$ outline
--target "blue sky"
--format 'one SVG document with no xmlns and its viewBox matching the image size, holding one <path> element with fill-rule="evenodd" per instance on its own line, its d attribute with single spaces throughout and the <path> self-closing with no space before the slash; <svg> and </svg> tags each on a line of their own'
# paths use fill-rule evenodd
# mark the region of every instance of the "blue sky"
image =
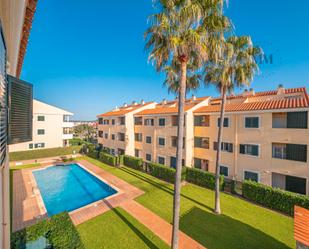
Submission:
<svg viewBox="0 0 309 249">
<path fill-rule="evenodd" d="M 129 1 L 125 0 L 113 1 L 92 0 L 87 2 L 80 0 L 41 0 L 38 4 L 22 73 L 22 78 L 34 84 L 34 97 L 43 101 L 71 111 L 75 113 L 74 119 L 93 120 L 96 115 L 127 102 L 146 100 L 160 101 L 164 98 L 173 99 L 174 95 L 168 95 L 167 90 L 162 87 L 163 75 L 159 75 L 147 61 L 147 55 L 144 50 L 143 33 L 147 27 L 147 16 L 153 12 L 151 0 L 139 0 Z M 272 55 L 272 63 L 264 63 L 260 65 L 260 73 L 255 78 L 251 86 L 257 90 L 264 90 L 276 88 L 278 84 L 282 84 L 286 87 L 308 86 L 309 78 L 309 35 L 308 22 L 309 0 L 290 1 L 270 0 L 249 1 L 245 0 L 229 0 L 229 5 L 225 12 L 232 20 L 235 26 L 237 35 L 250 35 L 256 45 L 261 46 L 269 59 Z M 214 89 L 202 87 L 195 93 L 197 96 L 218 95 Z"/>
</svg>

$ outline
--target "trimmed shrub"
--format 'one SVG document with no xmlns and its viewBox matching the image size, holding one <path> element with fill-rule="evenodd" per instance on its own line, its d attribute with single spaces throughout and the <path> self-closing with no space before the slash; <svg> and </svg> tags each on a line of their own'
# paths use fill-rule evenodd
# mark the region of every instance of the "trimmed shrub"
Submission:
<svg viewBox="0 0 309 249">
<path fill-rule="evenodd" d="M 99 160 L 102 161 L 102 162 L 112 166 L 116 166 L 117 164 L 117 157 L 103 152 L 100 152 L 99 155 Z"/>
<path fill-rule="evenodd" d="M 99 152 L 96 148 L 95 145 L 91 144 L 87 144 L 89 145 L 85 145 L 83 148 L 84 153 L 88 155 L 87 156 L 97 159 L 99 156 Z"/>
<path fill-rule="evenodd" d="M 133 168 L 137 170 L 141 170 L 142 172 L 143 168 L 143 160 L 140 158 L 130 156 L 126 155 L 124 155 L 123 158 L 123 164 L 126 166 Z"/>
<path fill-rule="evenodd" d="M 79 153 L 81 150 L 82 146 L 72 146 L 70 147 L 63 147 L 46 149 L 42 149 L 23 151 L 15 152 L 11 152 L 9 153 L 9 157 L 10 161 L 17 161 L 35 159 L 50 157 L 58 156 L 62 156 L 72 154 L 75 150 L 75 153 Z"/>
<path fill-rule="evenodd" d="M 242 185 L 242 189 L 243 197 L 249 200 L 257 203 L 269 208 L 280 211 L 287 214 L 292 216 L 294 213 L 294 206 L 297 205 L 309 209 L 309 197 L 307 196 L 282 190 L 277 188 L 273 188 L 256 182 L 250 181 L 244 181 Z"/>
<path fill-rule="evenodd" d="M 44 236 L 47 238 L 52 245 L 52 248 L 58 249 L 69 248 L 84 249 L 84 245 L 82 243 L 78 233 L 69 216 L 68 213 L 62 213 L 52 217 L 49 219 L 40 222 L 32 226 L 13 233 L 11 236 L 11 248 L 14 249 L 26 248 L 25 245 L 28 242 L 37 240 L 39 237 Z"/>
<path fill-rule="evenodd" d="M 147 172 L 151 175 L 158 178 L 166 181 L 172 183 L 174 183 L 176 170 L 173 168 L 168 167 L 164 165 L 158 163 L 150 162 L 152 163 L 147 163 Z M 182 169 L 182 175 L 181 179 L 184 180 L 186 171 L 184 166 Z"/>
<path fill-rule="evenodd" d="M 214 190 L 215 188 L 215 175 L 212 173 L 198 169 L 194 168 L 191 168 L 187 167 L 186 172 L 186 181 L 200 186 L 208 188 Z M 220 176 L 220 189 L 223 190 L 224 186 L 224 177 L 222 176 Z"/>
</svg>

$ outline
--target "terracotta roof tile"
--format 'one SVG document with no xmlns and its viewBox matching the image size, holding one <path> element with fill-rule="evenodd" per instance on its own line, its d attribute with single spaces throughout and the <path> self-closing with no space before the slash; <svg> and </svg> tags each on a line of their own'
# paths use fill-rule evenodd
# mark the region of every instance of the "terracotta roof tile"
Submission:
<svg viewBox="0 0 309 249">
<path fill-rule="evenodd" d="M 306 246 L 309 246 L 309 210 L 301 207 L 295 206 L 294 209 L 294 239 L 300 242 Z"/>
<path fill-rule="evenodd" d="M 140 108 L 155 102 L 148 102 L 144 104 L 130 105 L 126 106 L 128 107 L 121 107 L 117 109 L 119 110 L 110 111 L 99 115 L 96 117 L 100 117 L 115 116 L 119 116 L 124 115 L 131 112 L 136 110 Z"/>
</svg>

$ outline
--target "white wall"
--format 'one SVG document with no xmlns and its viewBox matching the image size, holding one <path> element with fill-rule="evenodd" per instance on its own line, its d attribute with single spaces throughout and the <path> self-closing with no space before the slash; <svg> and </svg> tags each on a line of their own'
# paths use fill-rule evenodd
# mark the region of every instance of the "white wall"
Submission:
<svg viewBox="0 0 309 249">
<path fill-rule="evenodd" d="M 12 152 L 29 150 L 29 144 L 33 144 L 33 149 L 39 149 L 34 147 L 36 143 L 44 143 L 46 148 L 63 147 L 63 139 L 71 139 L 74 135 L 63 134 L 63 127 L 73 127 L 73 122 L 63 122 L 63 116 L 68 115 L 72 116 L 74 114 L 59 108 L 44 103 L 37 100 L 33 100 L 33 140 L 29 142 L 22 143 L 11 145 L 9 147 L 9 151 Z M 45 129 L 45 135 L 38 135 L 38 129 Z M 38 121 L 38 116 L 44 116 L 46 121 Z"/>
</svg>

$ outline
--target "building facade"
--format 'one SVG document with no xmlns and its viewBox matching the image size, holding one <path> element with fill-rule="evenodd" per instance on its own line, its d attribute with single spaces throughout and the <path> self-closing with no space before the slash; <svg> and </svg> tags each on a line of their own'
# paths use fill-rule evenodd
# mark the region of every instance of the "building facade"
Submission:
<svg viewBox="0 0 309 249">
<path fill-rule="evenodd" d="M 32 141 L 10 145 L 9 146 L 9 151 L 11 152 L 31 150 L 35 149 L 50 148 L 62 147 L 69 146 L 69 140 L 73 138 L 73 129 L 74 123 L 70 121 L 70 117 L 74 114 L 67 111 L 34 99 L 33 102 L 33 137 Z"/>
<path fill-rule="evenodd" d="M 308 153 L 309 139 L 308 119 L 309 103 L 309 98 L 305 88 L 298 88 L 286 89 L 281 86 L 276 90 L 264 92 L 245 91 L 241 94 L 227 97 L 226 112 L 223 131 L 222 156 L 220 171 L 225 177 L 239 181 L 250 179 L 271 186 L 303 194 L 309 194 L 309 157 Z M 134 120 L 128 121 L 134 124 L 134 129 L 126 130 L 125 137 L 134 137 L 134 143 L 127 143 L 125 150 L 120 152 L 142 158 L 146 161 L 154 161 L 172 167 L 176 166 L 177 116 L 177 101 L 162 101 L 162 102 L 134 113 Z M 218 146 L 217 137 L 219 119 L 221 103 L 221 99 L 208 97 L 202 98 L 192 97 L 185 102 L 185 139 L 183 165 L 199 168 L 213 173 L 215 172 L 216 154 Z M 103 147 L 110 148 L 120 147 L 116 136 L 109 138 L 113 134 L 117 134 L 119 127 L 115 122 L 109 123 L 103 119 L 111 114 L 101 114 L 101 124 L 99 128 L 100 143 Z M 107 134 L 107 127 L 112 133 Z M 115 148 L 113 152 L 117 154 Z"/>
<path fill-rule="evenodd" d="M 0 247 L 5 249 L 10 248 L 10 222 L 9 173 L 9 168 L 7 148 L 8 130 L 8 106 L 8 86 L 7 75 L 9 74 L 17 78 L 19 78 L 22 67 L 32 23 L 33 18 L 36 8 L 37 0 L 0 0 L 0 87 L 1 95 L 0 99 L 1 105 L 1 116 L 0 120 L 1 134 L 0 140 L 1 144 L 0 153 Z"/>
</svg>

